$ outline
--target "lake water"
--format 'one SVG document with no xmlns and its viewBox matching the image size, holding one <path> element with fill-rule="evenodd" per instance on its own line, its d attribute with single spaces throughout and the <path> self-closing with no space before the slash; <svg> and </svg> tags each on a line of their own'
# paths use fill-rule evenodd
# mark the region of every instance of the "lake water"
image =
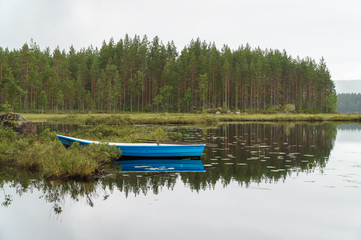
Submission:
<svg viewBox="0 0 361 240">
<path fill-rule="evenodd" d="M 204 171 L 194 172 L 177 172 L 177 167 L 171 167 L 175 172 L 150 172 L 122 173 L 115 178 L 103 179 L 93 183 L 83 183 L 73 182 L 61 183 L 40 181 L 26 173 L 12 173 L 0 171 L 0 240 L 38 239 L 210 239 L 361 239 L 361 127 L 357 124 L 346 125 L 320 124 L 309 125 L 305 124 L 289 123 L 283 125 L 263 124 L 232 124 L 208 129 L 190 128 L 172 129 L 182 133 L 185 141 L 215 143 L 217 147 L 207 148 L 202 159 Z"/>
</svg>

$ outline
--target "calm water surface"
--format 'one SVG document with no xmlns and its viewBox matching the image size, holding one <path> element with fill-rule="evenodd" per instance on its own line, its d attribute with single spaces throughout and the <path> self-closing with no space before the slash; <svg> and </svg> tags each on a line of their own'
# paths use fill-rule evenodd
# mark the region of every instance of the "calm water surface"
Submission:
<svg viewBox="0 0 361 240">
<path fill-rule="evenodd" d="M 205 172 L 133 173 L 122 173 L 114 179 L 104 179 L 94 183 L 81 183 L 73 182 L 63 183 L 39 181 L 25 173 L 12 173 L 0 171 L 0 240 L 24 239 L 282 239 L 361 239 L 361 125 L 345 125 L 323 124 L 310 125 L 289 123 L 284 125 L 258 124 L 232 124 L 210 129 L 186 128 L 172 130 L 182 132 L 185 141 L 215 143 L 219 147 L 207 149 L 202 159 Z"/>
</svg>

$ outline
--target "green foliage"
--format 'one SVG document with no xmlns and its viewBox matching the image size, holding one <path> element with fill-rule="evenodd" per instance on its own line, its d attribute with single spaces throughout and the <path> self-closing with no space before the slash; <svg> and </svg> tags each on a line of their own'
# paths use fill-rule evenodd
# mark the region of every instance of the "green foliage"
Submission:
<svg viewBox="0 0 361 240">
<path fill-rule="evenodd" d="M 49 155 L 43 166 L 44 170 L 44 176 L 52 178 L 73 178 L 84 179 L 88 178 L 96 173 L 100 171 L 99 164 L 104 163 L 110 162 L 111 159 L 116 159 L 120 157 L 120 151 L 114 147 L 115 146 L 110 147 L 106 145 L 90 145 L 86 147 L 82 147 L 78 144 L 74 144 L 67 149 L 66 150 L 58 140 L 49 147 L 44 152 Z"/>
<path fill-rule="evenodd" d="M 167 133 L 163 130 L 165 129 L 158 127 L 160 128 L 158 128 L 150 134 L 150 139 L 153 139 L 159 141 L 165 139 L 167 137 Z"/>
<path fill-rule="evenodd" d="M 356 94 L 357 93 L 352 93 L 348 94 L 344 93 L 342 94 L 338 94 L 337 97 L 337 104 L 340 112 L 343 113 L 361 113 L 361 95 L 360 93 Z"/>
<path fill-rule="evenodd" d="M 41 142 L 39 143 L 45 144 L 53 141 L 57 139 L 56 134 L 57 133 L 52 131 L 48 128 L 47 128 L 44 130 L 39 134 L 38 135 L 38 140 Z"/>
<path fill-rule="evenodd" d="M 159 106 L 161 106 L 164 100 L 164 97 L 162 95 L 158 94 L 154 99 L 154 104 L 157 105 L 158 110 L 159 112 Z"/>
<path fill-rule="evenodd" d="M 30 47 L 25 43 L 20 50 L 6 51 L 0 50 L 1 59 L 0 64 L 1 73 L 0 80 L 0 104 L 9 103 L 12 110 L 25 111 L 64 110 L 81 112 L 96 111 L 100 112 L 141 111 L 193 112 L 201 109 L 221 107 L 243 111 L 261 112 L 266 110 L 270 105 L 273 109 L 286 104 L 294 104 L 299 111 L 310 112 L 334 112 L 336 108 L 334 95 L 335 89 L 323 57 L 318 63 L 310 58 L 293 58 L 284 51 L 270 49 L 264 50 L 257 48 L 253 49 L 247 44 L 233 50 L 226 45 L 220 49 L 199 39 L 193 40 L 179 52 L 172 41 L 165 44 L 157 37 L 150 41 L 145 37 L 127 35 L 116 43 L 112 38 L 99 49 L 88 48 L 77 51 L 72 47 L 67 52 L 58 48 L 51 53 L 48 49 L 42 52 L 36 47 Z"/>
<path fill-rule="evenodd" d="M 0 85 L 0 92 L 4 95 L 3 99 L 5 99 L 5 104 L 6 104 L 10 103 L 11 107 L 11 111 L 14 111 L 14 109 L 19 109 L 19 105 L 20 97 L 24 95 L 25 91 L 20 87 L 19 82 L 19 81 L 14 80 L 13 76 L 11 74 L 10 76 L 6 76 L 3 83 L 1 84 Z M 7 109 L 9 108 L 7 105 Z"/>
<path fill-rule="evenodd" d="M 46 107 L 47 107 L 48 103 L 47 97 L 45 92 L 46 91 L 42 90 L 39 96 L 38 101 L 40 107 L 42 111 L 43 112 Z"/>
<path fill-rule="evenodd" d="M 325 100 L 326 101 L 325 108 L 325 109 L 327 113 L 331 113 L 336 112 L 337 106 L 337 97 L 335 93 L 332 93 L 328 95 Z"/>
<path fill-rule="evenodd" d="M 64 96 L 61 89 L 59 89 L 57 95 L 57 106 L 61 108 L 63 108 Z"/>
<path fill-rule="evenodd" d="M 159 93 L 154 99 L 155 106 L 156 104 L 159 112 L 159 107 L 162 107 L 164 111 L 168 111 L 171 99 L 171 95 L 173 90 L 173 87 L 171 86 L 165 86 L 161 88 L 160 89 Z"/>
<path fill-rule="evenodd" d="M 202 101 L 202 107 L 204 108 L 206 103 L 206 99 L 208 90 L 208 78 L 207 74 L 202 74 L 198 77 L 200 78 L 199 83 L 199 93 L 201 97 Z"/>
<path fill-rule="evenodd" d="M 4 112 L 7 113 L 11 112 L 11 105 L 6 102 L 7 103 L 2 104 L 0 107 L 0 112 Z"/>
<path fill-rule="evenodd" d="M 15 141 L 17 138 L 16 132 L 10 127 L 5 126 L 1 125 L 0 126 L 0 141 L 3 142 L 10 141 Z"/>
<path fill-rule="evenodd" d="M 194 102 L 192 95 L 191 90 L 192 89 L 188 88 L 184 95 L 183 99 L 184 111 L 190 111 L 193 110 L 189 107 L 193 104 L 193 100 Z"/>
<path fill-rule="evenodd" d="M 106 145 L 91 145 L 88 147 L 80 147 L 77 143 L 66 149 L 56 138 L 54 133 L 47 129 L 40 133 L 38 137 L 30 135 L 26 136 L 19 136 L 10 128 L 0 126 L 0 166 L 4 166 L 28 170 L 40 173 L 43 177 L 48 178 L 67 179 L 71 178 L 80 179 L 87 179 L 102 170 L 100 164 L 111 162 L 111 160 L 118 159 L 121 155 L 120 149 Z"/>
</svg>

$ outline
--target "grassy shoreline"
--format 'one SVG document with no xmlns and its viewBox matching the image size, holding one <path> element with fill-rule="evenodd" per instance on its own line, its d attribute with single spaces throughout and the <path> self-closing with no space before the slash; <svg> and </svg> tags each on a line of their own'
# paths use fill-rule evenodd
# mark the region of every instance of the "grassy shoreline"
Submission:
<svg viewBox="0 0 361 240">
<path fill-rule="evenodd" d="M 243 114 L 239 115 L 233 114 L 222 114 L 218 115 L 214 114 L 202 114 L 180 113 L 136 113 L 98 114 L 100 113 L 92 114 L 28 114 L 24 113 L 23 116 L 33 122 L 50 122 L 67 124 L 98 125 L 96 124 L 118 125 L 141 124 L 174 124 L 178 125 L 201 124 L 213 124 L 225 122 L 264 122 L 301 121 L 311 122 L 322 121 L 349 122 L 361 122 L 361 114 L 287 114 L 283 113 L 275 114 Z"/>
<path fill-rule="evenodd" d="M 23 170 L 37 174 L 40 178 L 58 180 L 78 180 L 87 181 L 96 179 L 118 171 L 120 170 L 110 164 L 113 160 L 117 160 L 121 155 L 121 151 L 113 146 L 109 146 L 106 144 L 94 144 L 84 147 L 74 144 L 68 148 L 64 147 L 55 135 L 56 133 L 46 129 L 35 135 L 30 135 L 24 136 L 16 133 L 12 128 L 0 125 L 0 168 L 19 170 Z M 132 126 L 119 127 L 115 126 L 98 125 L 90 128 L 79 129 L 74 132 L 75 136 L 99 140 L 105 143 L 112 140 L 122 142 L 133 142 L 140 138 L 150 137 L 159 140 L 166 140 L 172 137 L 177 137 L 169 133 L 158 127 L 148 128 L 150 127 L 139 128 Z"/>
<path fill-rule="evenodd" d="M 251 114 L 245 115 L 225 114 L 221 115 L 209 114 L 185 114 L 126 113 L 122 114 L 21 114 L 26 118 L 34 122 L 45 122 L 57 124 L 82 124 L 92 126 L 76 130 L 72 133 L 78 137 L 92 139 L 107 142 L 133 142 L 141 138 L 147 138 L 161 140 L 175 140 L 181 137 L 176 134 L 164 131 L 165 127 L 153 126 L 138 127 L 134 124 L 144 124 L 165 125 L 169 124 L 184 125 L 196 124 L 214 126 L 219 123 L 234 122 L 263 122 L 276 123 L 301 121 L 312 123 L 321 123 L 325 121 L 354 122 L 360 122 L 361 114 Z M 74 145 L 66 150 L 55 136 L 55 133 L 47 129 L 36 135 L 23 136 L 17 134 L 11 129 L 0 125 L 0 167 L 4 167 L 29 171 L 39 174 L 39 178 L 62 180 L 90 180 L 97 176 L 113 172 L 108 163 L 120 156 L 119 151 L 105 146 L 89 146 L 85 148 Z"/>
</svg>

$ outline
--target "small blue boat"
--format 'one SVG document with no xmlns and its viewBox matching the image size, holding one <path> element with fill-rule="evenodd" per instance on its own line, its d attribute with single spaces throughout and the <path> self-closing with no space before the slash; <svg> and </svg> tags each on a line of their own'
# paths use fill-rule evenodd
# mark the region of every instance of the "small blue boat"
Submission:
<svg viewBox="0 0 361 240">
<path fill-rule="evenodd" d="M 204 166 L 201 160 L 178 160 L 170 159 L 172 160 L 164 159 L 145 159 L 147 160 L 141 159 L 143 160 L 132 160 L 116 161 L 121 167 L 121 173 L 142 172 L 205 172 Z"/>
<path fill-rule="evenodd" d="M 111 146 L 115 146 L 120 149 L 122 153 L 122 157 L 143 158 L 183 158 L 187 157 L 194 158 L 194 157 L 198 158 L 202 155 L 205 145 L 206 144 L 178 144 L 158 143 L 105 143 Z M 56 135 L 63 144 L 69 146 L 76 142 L 83 146 L 91 144 L 102 144 L 102 142 L 81 139 L 65 136 L 60 135 Z"/>
</svg>

